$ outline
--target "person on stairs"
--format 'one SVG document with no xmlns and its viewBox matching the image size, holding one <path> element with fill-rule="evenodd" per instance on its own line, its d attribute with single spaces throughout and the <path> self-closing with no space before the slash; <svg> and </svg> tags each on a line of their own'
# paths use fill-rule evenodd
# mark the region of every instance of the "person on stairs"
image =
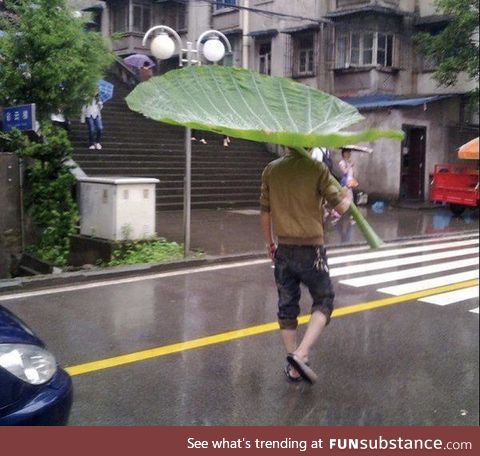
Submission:
<svg viewBox="0 0 480 456">
<path fill-rule="evenodd" d="M 94 98 L 87 104 L 82 107 L 81 116 L 81 123 L 87 122 L 89 142 L 89 149 L 102 149 L 101 141 L 103 129 L 101 114 L 101 111 L 103 104 L 97 92 Z"/>
<path fill-rule="evenodd" d="M 203 132 L 196 130 L 192 130 L 191 133 L 191 141 L 196 141 L 198 140 L 201 144 L 207 144 L 207 142 L 203 136 Z M 197 135 L 200 139 L 199 140 L 197 139 Z"/>
</svg>

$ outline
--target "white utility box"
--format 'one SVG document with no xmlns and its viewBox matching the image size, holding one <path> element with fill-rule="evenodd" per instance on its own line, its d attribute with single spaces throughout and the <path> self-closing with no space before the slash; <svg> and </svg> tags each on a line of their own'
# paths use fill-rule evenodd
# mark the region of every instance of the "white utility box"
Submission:
<svg viewBox="0 0 480 456">
<path fill-rule="evenodd" d="M 102 177 L 81 177 L 78 179 L 80 186 L 79 206 L 81 219 L 80 226 L 80 234 L 83 235 L 118 241 L 123 240 L 137 240 L 155 235 L 155 204 L 156 200 L 155 185 L 160 181 L 154 178 Z"/>
</svg>

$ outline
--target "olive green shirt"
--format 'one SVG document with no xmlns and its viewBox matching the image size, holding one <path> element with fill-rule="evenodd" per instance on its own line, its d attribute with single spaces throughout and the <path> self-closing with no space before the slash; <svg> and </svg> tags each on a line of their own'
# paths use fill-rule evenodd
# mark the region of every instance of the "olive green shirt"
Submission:
<svg viewBox="0 0 480 456">
<path fill-rule="evenodd" d="M 333 184 L 334 178 L 324 164 L 313 160 L 309 158 L 291 154 L 278 159 L 268 164 L 263 170 L 260 201 L 261 210 L 270 213 L 274 231 L 278 238 L 278 243 L 298 245 L 322 245 L 324 241 L 322 204 L 326 200 L 330 206 L 336 207 L 346 195 Z"/>
</svg>

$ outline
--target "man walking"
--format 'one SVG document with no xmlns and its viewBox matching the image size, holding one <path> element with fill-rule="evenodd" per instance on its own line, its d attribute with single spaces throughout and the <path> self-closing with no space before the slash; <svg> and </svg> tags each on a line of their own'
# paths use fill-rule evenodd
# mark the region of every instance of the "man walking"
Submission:
<svg viewBox="0 0 480 456">
<path fill-rule="evenodd" d="M 317 376 L 310 366 L 308 354 L 324 328 L 329 322 L 333 307 L 334 293 L 329 274 L 326 252 L 324 247 L 322 205 L 324 200 L 340 214 L 346 213 L 351 203 L 351 196 L 334 185 L 334 178 L 325 165 L 290 151 L 284 156 L 268 164 L 263 172 L 260 202 L 262 233 L 267 246 L 268 254 L 275 264 L 275 279 L 278 290 L 278 319 L 283 343 L 287 353 L 287 361 L 285 373 L 289 381 L 298 382 L 303 379 L 311 383 L 316 381 Z M 300 293 L 300 282 L 307 286 L 313 300 L 310 321 L 301 343 L 297 345 L 297 333 Z M 274 242 L 273 231 L 278 239 L 278 245 Z"/>
</svg>

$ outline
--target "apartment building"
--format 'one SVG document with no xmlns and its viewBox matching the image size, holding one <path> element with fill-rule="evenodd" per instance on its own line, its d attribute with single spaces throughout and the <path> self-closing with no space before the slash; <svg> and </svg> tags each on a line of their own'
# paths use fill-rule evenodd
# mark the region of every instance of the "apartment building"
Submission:
<svg viewBox="0 0 480 456">
<path fill-rule="evenodd" d="M 412 41 L 414 34 L 421 30 L 439 31 L 448 23 L 448 18 L 436 12 L 433 0 L 208 0 L 202 1 L 108 0 L 92 8 L 103 11 L 98 20 L 104 35 L 120 34 L 121 38 L 112 44 L 120 57 L 139 52 L 148 54 L 149 50 L 141 45 L 144 32 L 152 26 L 161 24 L 171 26 L 186 40 L 195 41 L 204 30 L 213 29 L 223 32 L 232 44 L 233 52 L 222 63 L 252 69 L 268 75 L 287 77 L 335 95 L 356 106 L 366 118 L 357 128 L 389 128 L 405 130 L 406 138 L 403 143 L 380 139 L 370 146 L 374 149 L 373 155 L 356 157 L 359 179 L 365 192 L 395 199 L 428 199 L 430 173 L 435 163 L 455 160 L 455 148 L 478 134 L 478 118 L 467 114 L 466 107 L 467 94 L 476 84 L 462 75 L 454 87 L 438 87 L 432 76 L 436 63 L 419 54 Z M 176 66 L 176 59 L 159 64 L 160 73 Z"/>
</svg>

